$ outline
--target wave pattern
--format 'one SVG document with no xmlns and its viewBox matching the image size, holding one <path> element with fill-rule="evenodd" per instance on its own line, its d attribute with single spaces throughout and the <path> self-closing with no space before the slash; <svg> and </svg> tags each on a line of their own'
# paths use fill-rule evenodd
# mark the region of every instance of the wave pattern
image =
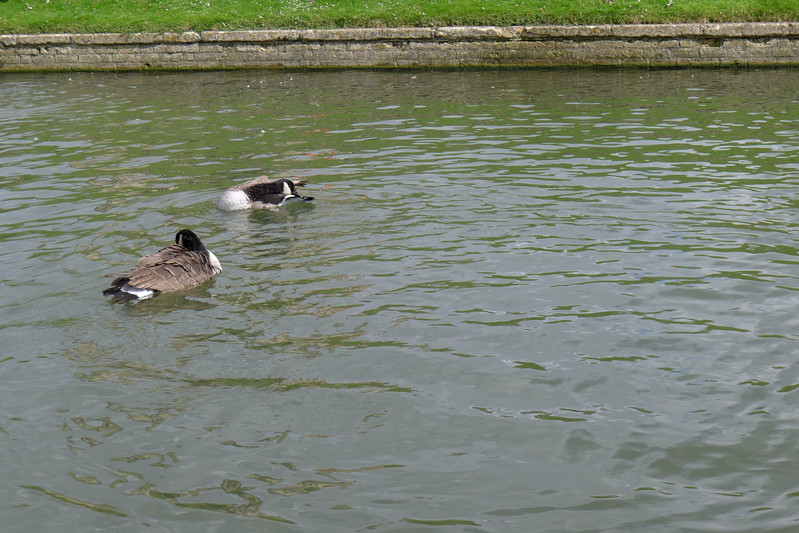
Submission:
<svg viewBox="0 0 799 533">
<path fill-rule="evenodd" d="M 796 200 L 799 117 L 792 71 L 759 72 L 515 71 L 7 75 L 0 82 L 0 186 L 0 249 L 4 391 L 0 393 L 7 487 L 0 492 L 10 519 L 23 531 L 75 526 L 90 531 L 143 523 L 176 530 L 210 524 L 232 530 L 263 519 L 273 531 L 398 531 L 445 525 L 491 530 L 646 531 L 774 531 L 795 521 L 792 446 L 799 431 L 791 400 L 799 384 L 793 357 L 797 347 Z M 113 305 L 102 298 L 103 276 L 170 242 L 179 227 L 192 227 L 220 258 L 225 272 L 204 286 L 131 305 Z M 216 195 L 228 185 L 262 174 L 308 177 L 314 205 L 281 212 L 221 213 L 212 208 Z"/>
</svg>

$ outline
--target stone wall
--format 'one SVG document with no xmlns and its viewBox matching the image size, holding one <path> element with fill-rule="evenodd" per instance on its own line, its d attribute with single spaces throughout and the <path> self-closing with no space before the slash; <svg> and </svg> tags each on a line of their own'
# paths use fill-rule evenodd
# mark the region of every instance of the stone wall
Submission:
<svg viewBox="0 0 799 533">
<path fill-rule="evenodd" d="M 799 65 L 799 23 L 743 23 L 719 24 L 475 27 L 331 29 L 327 30 L 304 30 L 218 31 L 153 34 L 74 34 L 0 35 L 0 71 L 281 68 L 506 67 L 607 66 L 720 66 Z"/>
</svg>

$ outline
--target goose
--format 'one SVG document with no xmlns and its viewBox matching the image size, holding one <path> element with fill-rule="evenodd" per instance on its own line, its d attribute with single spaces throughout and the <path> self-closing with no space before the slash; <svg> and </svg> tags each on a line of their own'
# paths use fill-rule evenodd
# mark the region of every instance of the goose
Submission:
<svg viewBox="0 0 799 533">
<path fill-rule="evenodd" d="M 123 272 L 106 275 L 106 277 L 114 277 L 110 288 L 103 290 L 103 295 L 111 295 L 114 301 L 126 301 L 150 298 L 157 292 L 181 290 L 204 283 L 223 270 L 215 254 L 207 250 L 194 231 L 182 229 L 175 235 L 175 243 L 141 258 L 135 266 Z"/>
<path fill-rule="evenodd" d="M 296 187 L 305 185 L 305 180 L 301 178 L 289 179 L 269 179 L 266 175 L 229 188 L 216 200 L 216 208 L 227 211 L 276 207 L 281 206 L 291 201 L 312 201 L 314 197 L 304 197 L 297 193 Z"/>
</svg>

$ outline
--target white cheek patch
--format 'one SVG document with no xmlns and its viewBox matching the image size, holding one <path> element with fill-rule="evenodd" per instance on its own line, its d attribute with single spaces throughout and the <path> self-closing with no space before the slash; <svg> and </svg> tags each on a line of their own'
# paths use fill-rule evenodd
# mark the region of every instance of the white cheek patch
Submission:
<svg viewBox="0 0 799 533">
<path fill-rule="evenodd" d="M 280 204 L 281 206 L 290 203 L 292 203 L 298 200 L 302 200 L 299 196 L 293 195 L 283 198 Z"/>
<path fill-rule="evenodd" d="M 222 272 L 222 269 L 221 264 L 216 256 L 212 252 L 208 251 L 209 258 L 209 262 L 211 266 L 214 270 L 218 272 Z"/>
<path fill-rule="evenodd" d="M 287 182 L 283 182 L 283 195 L 287 195 L 286 196 L 293 194 L 291 189 Z"/>
</svg>

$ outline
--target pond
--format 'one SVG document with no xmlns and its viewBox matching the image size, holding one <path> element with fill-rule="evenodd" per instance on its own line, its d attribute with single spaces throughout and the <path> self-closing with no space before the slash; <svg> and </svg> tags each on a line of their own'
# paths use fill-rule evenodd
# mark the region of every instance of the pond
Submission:
<svg viewBox="0 0 799 533">
<path fill-rule="evenodd" d="M 0 269 L 0 376 L 0 514 L 6 531 L 572 531 L 791 531 L 797 522 L 799 353 L 799 201 L 799 73 L 789 70 L 385 71 L 7 74 L 0 77 Z M 114 303 L 101 294 L 112 274 L 171 242 L 180 228 L 192 228 L 221 262 L 224 272 L 199 287 L 133 303 Z M 213 203 L 226 187 L 260 175 L 307 178 L 311 205 L 279 210 L 222 212 Z"/>
</svg>

